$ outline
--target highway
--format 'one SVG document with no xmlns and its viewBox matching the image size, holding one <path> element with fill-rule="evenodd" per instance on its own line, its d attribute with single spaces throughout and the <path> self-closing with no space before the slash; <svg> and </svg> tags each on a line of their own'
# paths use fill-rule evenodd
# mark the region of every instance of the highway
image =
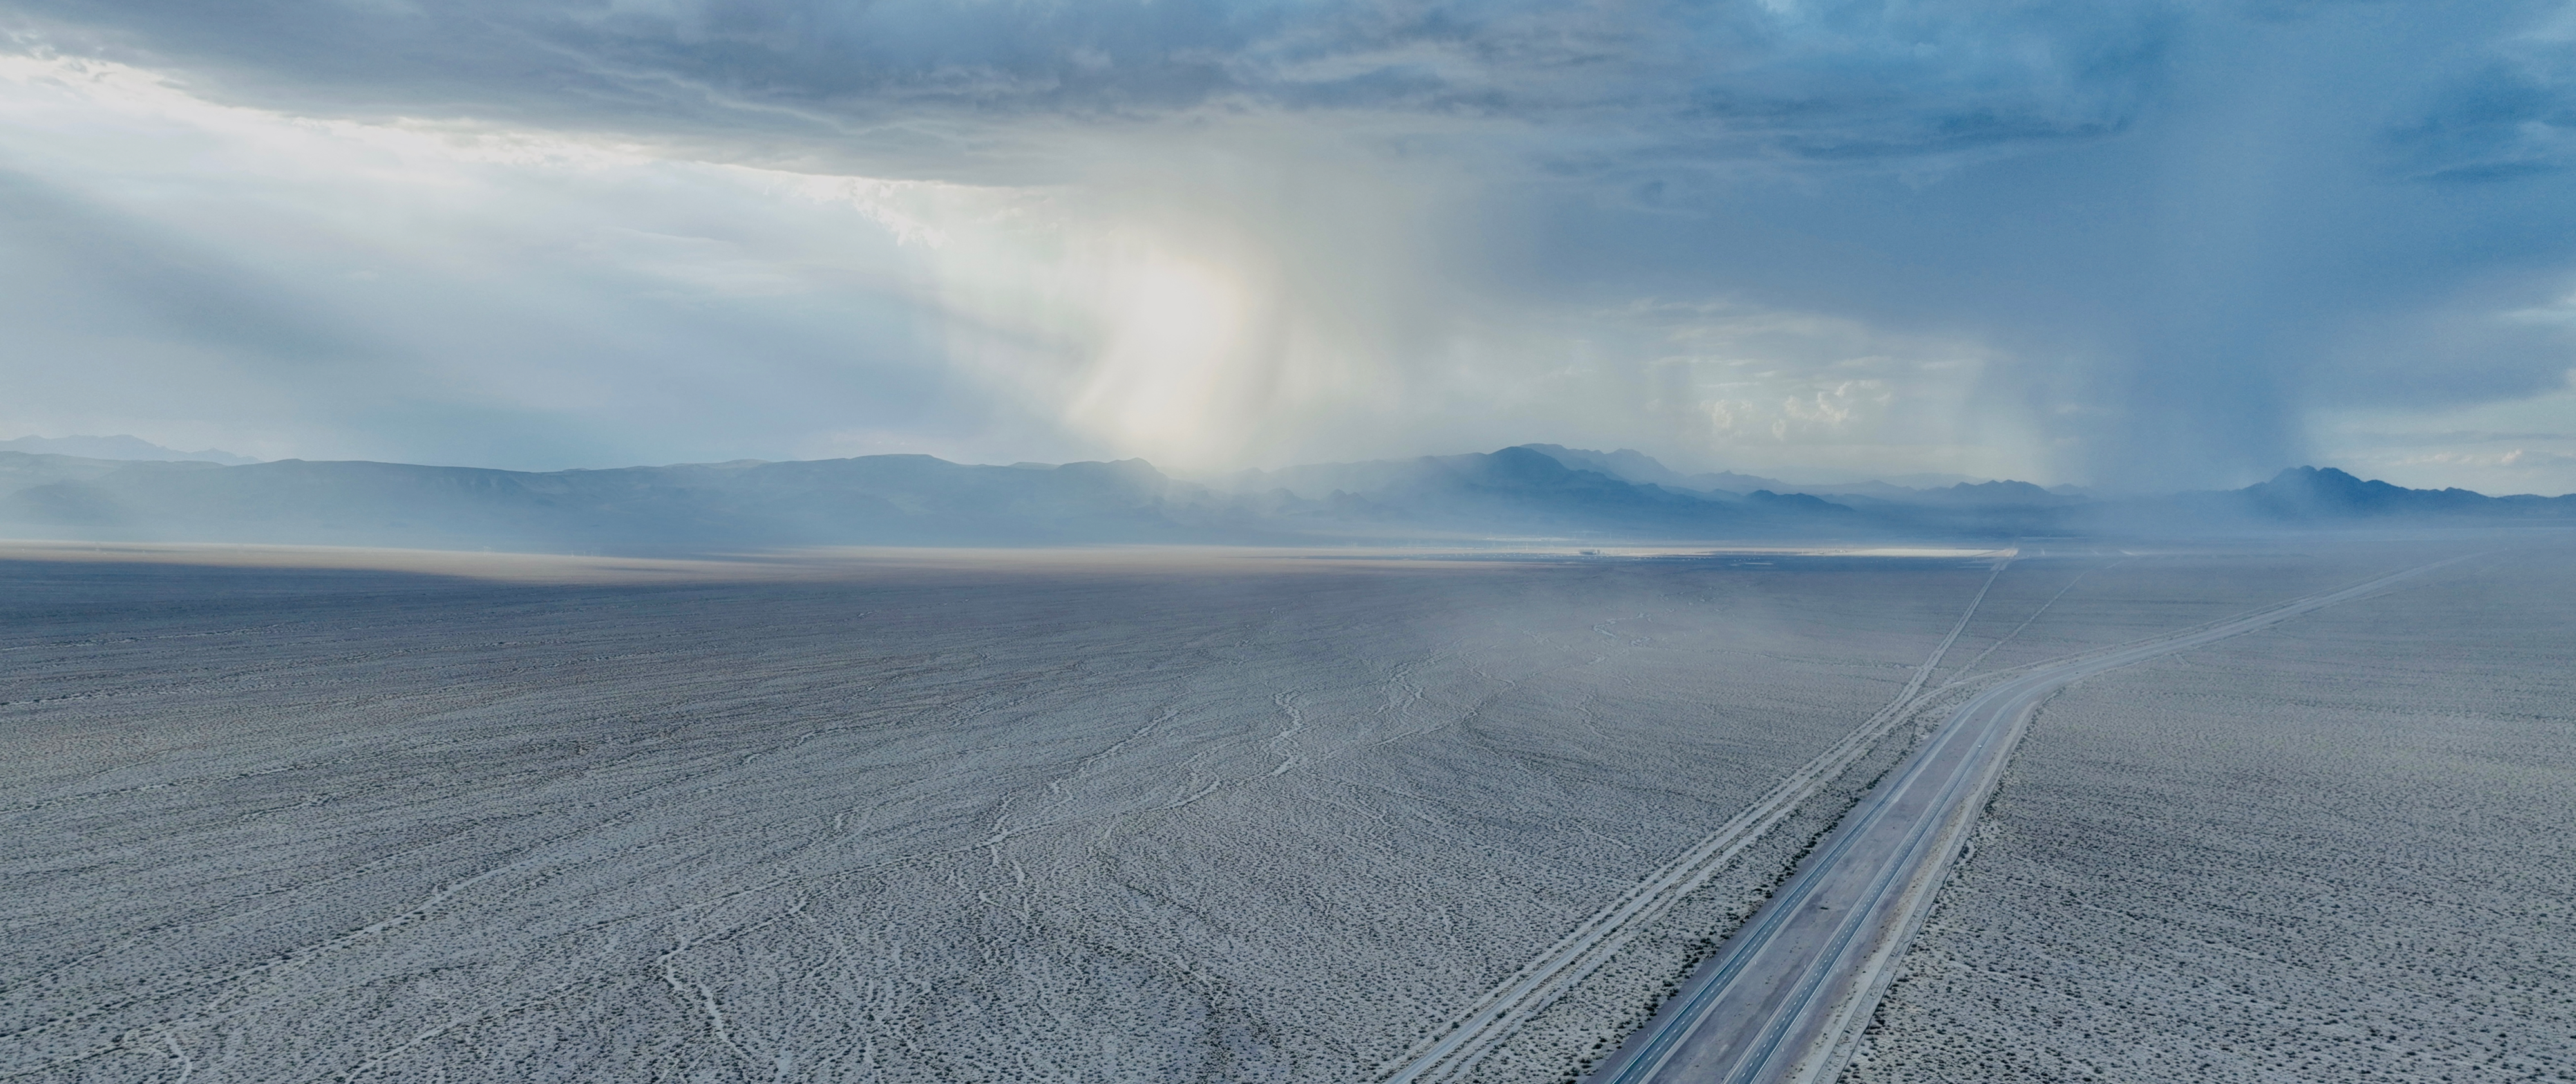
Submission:
<svg viewBox="0 0 2576 1084">
<path fill-rule="evenodd" d="M 1689 978 L 1649 1022 L 1586 1079 L 1593 1084 L 1764 1084 L 1821 1080 L 1839 1069 L 2002 771 L 2009 753 L 2042 701 L 2072 681 L 2217 642 L 2379 591 L 2464 557 L 2426 565 L 2202 627 L 2020 669 L 1967 701 L 1898 769 L 1862 799 L 1761 910 Z"/>
<path fill-rule="evenodd" d="M 1474 1002 L 1463 1017 L 1379 1075 L 1380 1084 L 1426 1084 L 1455 1078 L 1512 1036 L 1516 1029 L 1623 949 L 1639 933 L 1802 806 L 1913 715 L 1926 684 L 1966 628 L 2010 559 L 2001 559 L 1946 636 L 1938 642 L 1901 691 L 1857 730 L 1782 780 L 1777 787 L 1675 859 L 1645 877 L 1496 988 Z"/>
</svg>

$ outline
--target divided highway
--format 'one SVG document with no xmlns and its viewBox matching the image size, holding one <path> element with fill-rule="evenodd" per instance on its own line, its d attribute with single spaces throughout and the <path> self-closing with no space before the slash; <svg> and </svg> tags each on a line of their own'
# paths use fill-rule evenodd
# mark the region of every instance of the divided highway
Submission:
<svg viewBox="0 0 2576 1084">
<path fill-rule="evenodd" d="M 1956 710 L 1929 741 L 1858 804 L 1767 904 L 1682 986 L 1647 1025 L 1590 1075 L 1591 1084 L 1764 1084 L 1813 1081 L 1839 1068 L 1978 814 L 2018 738 L 2044 698 L 2076 680 L 2258 630 L 2300 615 L 2367 595 L 2465 557 L 2426 565 L 2209 626 L 2035 666 L 1986 690 Z"/>
</svg>

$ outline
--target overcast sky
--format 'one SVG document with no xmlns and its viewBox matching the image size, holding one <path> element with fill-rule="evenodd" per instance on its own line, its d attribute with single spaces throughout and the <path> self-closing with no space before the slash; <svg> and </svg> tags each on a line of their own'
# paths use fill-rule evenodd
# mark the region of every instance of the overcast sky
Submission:
<svg viewBox="0 0 2576 1084">
<path fill-rule="evenodd" d="M 358 458 L 529 468 L 914 452 L 978 462 L 1143 456 L 1175 472 L 1470 450 L 1531 441 L 1640 449 L 1679 465 L 1809 477 L 1932 472 L 2158 487 L 2242 484 L 2298 462 L 2497 492 L 2576 490 L 2576 7 L 2560 4 L 1653 3 L 497 0 L 0 0 L 0 436 L 117 433 L 269 457 Z"/>
</svg>

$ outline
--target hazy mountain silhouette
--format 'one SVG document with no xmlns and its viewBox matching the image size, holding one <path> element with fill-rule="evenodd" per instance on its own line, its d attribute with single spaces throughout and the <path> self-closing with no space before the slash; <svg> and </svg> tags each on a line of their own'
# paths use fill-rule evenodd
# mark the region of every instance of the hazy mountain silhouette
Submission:
<svg viewBox="0 0 2576 1084">
<path fill-rule="evenodd" d="M 177 461 L 198 461 L 229 465 L 252 464 L 260 460 L 216 449 L 185 452 L 151 443 L 130 435 L 119 434 L 110 436 L 72 436 L 57 438 L 30 436 L 0 441 L 0 451 L 46 454 L 107 460 Z"/>
<path fill-rule="evenodd" d="M 1292 468 L 1262 478 L 1306 485 L 1307 493 L 1335 479 L 1355 488 L 1335 487 L 1320 500 L 1297 495 L 1313 507 L 1295 507 L 1291 513 L 1311 523 L 1329 519 L 1387 529 L 1406 526 L 1472 534 L 1545 532 L 1655 538 L 1757 536 L 1797 531 L 1868 532 L 1869 525 L 1849 508 L 1804 495 L 1709 493 L 1632 482 L 1600 471 L 1579 469 L 1527 445 L 1492 452 L 1411 460 Z M 1298 495 L 1284 484 L 1276 492 Z"/>
<path fill-rule="evenodd" d="M 1698 487 L 1713 475 L 1680 475 L 1636 452 L 1599 453 L 1534 444 L 1472 454 L 1243 472 L 1208 486 L 1169 478 L 1142 460 L 982 467 L 911 455 L 536 472 L 365 462 L 283 461 L 236 466 L 0 452 L 0 531 L 18 536 L 640 552 L 824 545 L 1021 545 L 1164 542 L 1294 544 L 1551 538 L 1594 541 L 1849 540 L 1909 537 L 1997 540 L 2023 534 L 2303 528 L 2396 520 L 2457 521 L 2576 517 L 2576 497 L 2489 497 L 2463 490 L 2411 490 L 2329 469 L 2299 468 L 2242 490 L 2110 502 L 2009 481 L 1822 495 Z M 1665 485 L 1623 476 L 1659 472 L 1689 484 Z"/>
<path fill-rule="evenodd" d="M 2576 513 L 2576 496 L 2549 498 L 2527 495 L 2492 497 L 2463 489 L 2419 490 L 2396 486 L 2382 481 L 2361 479 L 2335 468 L 2298 467 L 2283 471 L 2270 480 L 2236 492 L 2254 514 L 2287 521 L 2405 517 L 2517 517 Z"/>
<path fill-rule="evenodd" d="M 1549 444 L 1531 444 L 1519 446 L 1548 456 L 1573 469 L 1594 471 L 1631 482 L 1704 492 L 1743 494 L 1759 491 L 1784 492 L 1805 492 L 1800 488 L 1776 479 L 1724 471 L 1685 475 L 1638 451 L 1625 449 L 1604 453 Z"/>
<path fill-rule="evenodd" d="M 881 456 L 858 459 L 773 463 L 751 462 L 548 472 L 526 472 L 365 462 L 284 462 L 178 471 L 169 464 L 137 464 L 91 477 L 36 485 L 0 497 L 0 522 L 35 525 L 82 537 L 541 548 L 685 548 L 853 543 L 1019 545 L 1109 539 L 1135 541 L 1230 540 L 1223 508 L 1195 509 L 1143 461 L 1071 464 L 1041 469 L 960 465 L 925 456 Z"/>
</svg>

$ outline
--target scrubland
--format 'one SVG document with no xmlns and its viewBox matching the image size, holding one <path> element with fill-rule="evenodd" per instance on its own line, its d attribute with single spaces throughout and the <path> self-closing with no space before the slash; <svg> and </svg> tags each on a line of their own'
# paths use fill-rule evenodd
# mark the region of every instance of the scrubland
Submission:
<svg viewBox="0 0 2576 1084">
<path fill-rule="evenodd" d="M 546 587 L 341 572 L 21 564 L 6 567 L 0 806 L 0 1074 L 31 1080 L 1363 1080 L 1626 886 L 1846 732 L 1898 689 L 1986 572 L 1960 562 L 1817 562 L 1798 568 L 1695 563 L 1492 564 L 1242 572 L 886 572 L 841 583 Z"/>
<path fill-rule="evenodd" d="M 2085 681 L 2046 705 L 1878 1013 L 1844 1081 L 2497 1081 L 2576 1080 L 2576 833 L 2576 673 L 2576 562 L 2566 547 L 2523 540 L 2382 597 L 2345 604 L 2236 640 Z"/>
<path fill-rule="evenodd" d="M 0 563 L 0 1077 L 50 1081 L 235 1080 L 1356 1081 L 1401 1063 L 1531 960 L 1854 730 L 1899 692 L 1983 589 L 1929 686 L 2215 619 L 2422 560 L 2439 546 L 2328 553 L 2065 553 L 2015 562 L 1817 558 L 1409 563 L 1234 561 L 1220 570 L 1005 561 L 729 582 L 507 584 L 360 570 Z M 2367 1049 L 2388 1075 L 2441 1064 L 2458 1080 L 2565 1064 L 2566 924 L 2566 755 L 2564 574 L 2530 561 L 2464 569 L 2396 595 L 2085 685 L 2053 702 L 1882 1014 L 1854 1079 L 2330 1079 Z M 1561 1081 L 1637 1025 L 1920 731 L 1902 725 L 1695 892 L 1636 921 L 1620 951 L 1442 1079 Z"/>
</svg>

